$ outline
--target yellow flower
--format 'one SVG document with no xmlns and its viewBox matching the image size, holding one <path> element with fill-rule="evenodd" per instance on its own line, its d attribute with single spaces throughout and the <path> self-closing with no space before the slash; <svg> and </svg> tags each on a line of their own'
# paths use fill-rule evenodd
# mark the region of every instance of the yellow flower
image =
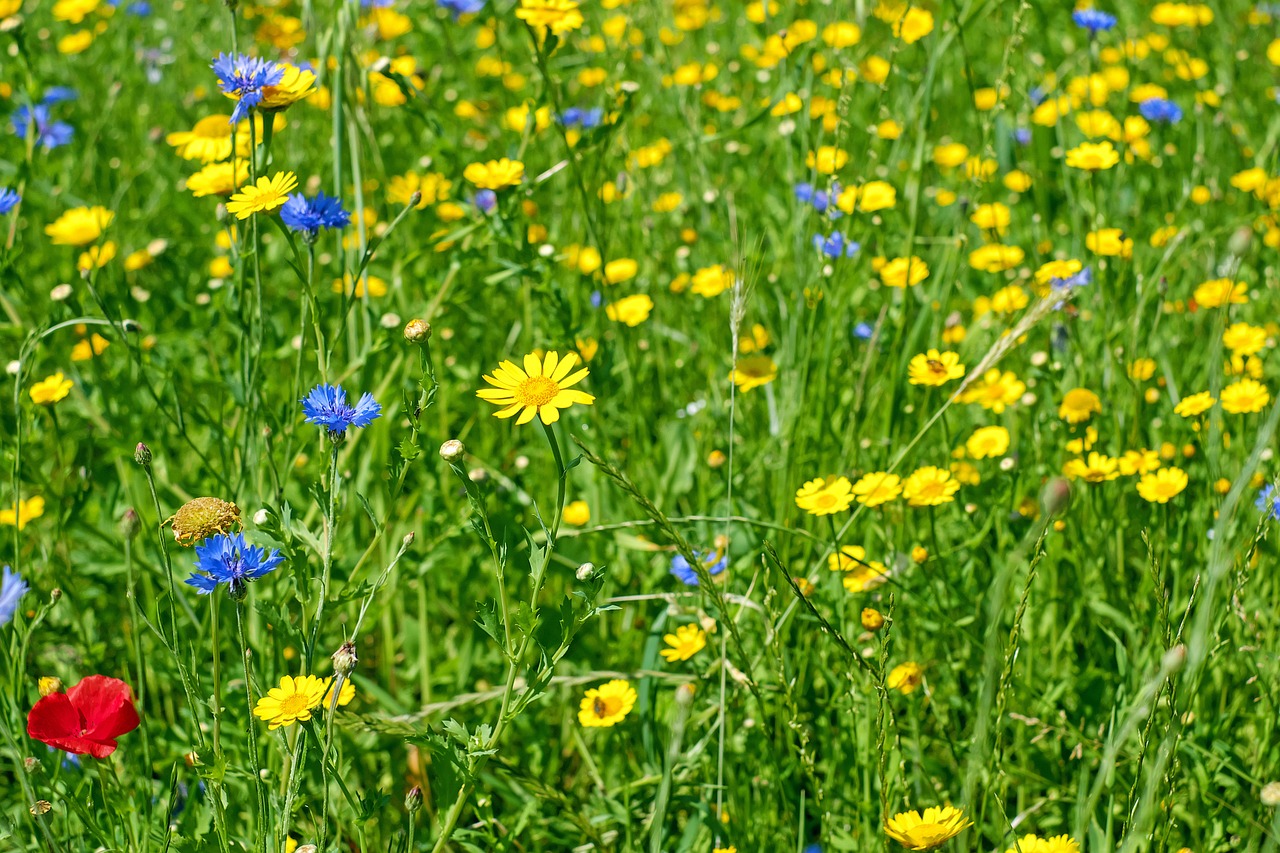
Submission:
<svg viewBox="0 0 1280 853">
<path fill-rule="evenodd" d="M 286 62 L 279 63 L 284 72 L 280 82 L 272 86 L 265 87 L 262 91 L 262 98 L 257 107 L 261 110 L 269 112 L 285 109 L 310 94 L 316 82 L 315 74 L 309 70 L 303 69 Z"/>
<path fill-rule="evenodd" d="M 874 507 L 895 500 L 902 492 L 901 478 L 896 475 L 883 472 L 874 472 L 863 475 L 853 486 L 853 492 L 858 502 L 869 507 Z"/>
<path fill-rule="evenodd" d="M 1241 322 L 1233 324 L 1224 331 L 1223 338 L 1224 345 L 1236 355 L 1246 356 L 1256 354 L 1265 347 L 1267 336 L 1266 329 Z"/>
<path fill-rule="evenodd" d="M 231 194 L 247 182 L 250 174 L 247 160 L 238 160 L 233 168 L 232 162 L 210 163 L 187 179 L 186 186 L 196 198 L 214 195 L 226 196 Z"/>
<path fill-rule="evenodd" d="M 272 177 L 261 176 L 255 185 L 247 187 L 232 196 L 226 206 L 228 212 L 235 215 L 240 220 L 248 219 L 251 215 L 261 212 L 270 212 L 284 205 L 290 192 L 297 187 L 297 179 L 294 173 L 290 172 L 278 172 Z"/>
<path fill-rule="evenodd" d="M 831 476 L 825 478 L 819 477 L 805 483 L 796 493 L 795 500 L 798 507 L 815 516 L 825 516 L 847 511 L 853 499 L 851 482 L 845 476 Z"/>
<path fill-rule="evenodd" d="M 622 721 L 633 708 L 639 696 L 626 679 L 613 679 L 596 688 L 587 689 L 580 703 L 579 722 L 585 727 L 610 727 Z"/>
<path fill-rule="evenodd" d="M 47 405 L 58 402 L 66 397 L 73 385 L 72 381 L 66 378 L 62 372 L 57 372 L 34 384 L 29 391 L 31 400 L 37 404 Z"/>
<path fill-rule="evenodd" d="M 21 10 L 22 4 L 22 0 L 0 0 L 0 20 L 4 19 L 16 14 Z"/>
<path fill-rule="evenodd" d="M 880 279 L 883 284 L 890 287 L 904 288 L 914 286 L 927 279 L 930 273 L 929 268 L 923 260 L 916 256 L 900 257 L 890 260 L 881 267 L 878 273 Z"/>
<path fill-rule="evenodd" d="M 1229 279 L 1224 278 L 1204 282 L 1195 289 L 1193 300 L 1201 307 L 1214 308 L 1232 304 L 1244 304 L 1248 302 L 1247 287 L 1244 282 L 1234 282 Z"/>
<path fill-rule="evenodd" d="M 422 209 L 428 206 L 448 199 L 452 183 L 439 173 L 429 173 L 423 176 L 411 171 L 401 176 L 395 176 L 390 179 L 387 190 L 387 198 L 392 204 L 407 205 L 410 201 L 414 192 L 420 192 L 422 196 L 416 209 Z"/>
<path fill-rule="evenodd" d="M 481 189 L 497 190 L 520 184 L 524 177 L 524 163 L 503 158 L 485 163 L 471 163 L 464 170 L 464 178 Z"/>
<path fill-rule="evenodd" d="M 0 524 L 11 526 L 16 526 L 19 531 L 25 528 L 28 522 L 42 515 L 45 507 L 45 499 L 40 496 L 35 496 L 19 502 L 11 507 L 0 510 Z"/>
<path fill-rule="evenodd" d="M 176 542 L 182 546 L 191 546 L 216 533 L 228 533 L 235 524 L 240 524 L 240 508 L 233 503 L 209 496 L 192 499 L 184 504 L 176 513 L 163 523 L 170 525 Z"/>
<path fill-rule="evenodd" d="M 115 242 L 107 240 L 101 246 L 91 246 L 79 256 L 77 268 L 82 271 L 89 271 L 103 267 L 117 255 L 117 248 Z"/>
<path fill-rule="evenodd" d="M 1036 283 L 1042 292 L 1047 292 L 1054 281 L 1065 281 L 1081 271 L 1083 265 L 1079 260 L 1070 259 L 1049 261 L 1043 264 L 1035 271 L 1034 278 Z"/>
<path fill-rule="evenodd" d="M 903 16 L 893 23 L 893 31 L 895 36 L 901 38 L 904 43 L 912 44 L 932 32 L 934 25 L 934 16 L 927 10 L 912 5 Z"/>
<path fill-rule="evenodd" d="M 190 131 L 179 131 L 168 134 L 165 138 L 166 143 L 175 148 L 175 153 L 183 159 L 211 163 L 229 159 L 233 153 L 232 132 L 235 127 L 230 122 L 230 117 L 225 114 L 214 114 L 198 120 Z M 247 127 L 240 127 L 235 136 L 235 150 L 238 158 L 246 158 L 249 153 L 251 137 Z M 258 140 L 262 138 L 262 117 L 254 115 Z M 278 123 L 283 124 L 283 118 L 279 118 Z"/>
<path fill-rule="evenodd" d="M 364 298 L 367 290 L 369 297 L 379 298 L 385 296 L 388 291 L 388 285 L 384 280 L 377 276 L 366 274 L 358 281 L 353 283 L 351 275 L 347 274 L 342 280 L 334 279 L 331 289 L 335 293 L 341 293 L 358 298 Z"/>
<path fill-rule="evenodd" d="M 954 479 L 949 471 L 933 466 L 924 466 L 912 473 L 904 483 L 903 494 L 910 506 L 920 507 L 927 506 L 937 506 L 954 500 L 954 494 L 960 487 L 960 483 Z"/>
<path fill-rule="evenodd" d="M 1003 455 L 1008 449 L 1010 440 L 1008 431 L 1004 427 L 998 426 L 978 427 L 965 443 L 965 449 L 972 458 L 977 459 L 989 458 Z"/>
<path fill-rule="evenodd" d="M 1270 400 L 1270 396 L 1266 387 L 1252 378 L 1245 378 L 1223 388 L 1220 395 L 1222 409 L 1229 413 L 1236 414 L 1261 412 Z"/>
<path fill-rule="evenodd" d="M 918 851 L 930 850 L 940 846 L 971 825 L 960 809 L 948 806 L 927 808 L 922 815 L 916 810 L 900 813 L 885 822 L 885 833 L 908 849 Z"/>
<path fill-rule="evenodd" d="M 86 17 L 97 9 L 99 5 L 99 0 L 59 0 L 53 6 L 52 13 L 55 19 L 69 23 L 80 24 Z"/>
<path fill-rule="evenodd" d="M 884 564 L 877 561 L 872 561 L 866 564 L 858 565 L 846 572 L 842 580 L 842 584 L 848 593 L 858 594 L 882 585 L 889 577 L 887 569 Z"/>
<path fill-rule="evenodd" d="M 306 675 L 297 677 L 283 676 L 278 687 L 272 688 L 258 700 L 253 710 L 253 715 L 267 722 L 271 731 L 297 722 L 310 720 L 315 709 L 328 704 L 332 679 Z M 354 685 L 347 679 L 340 692 L 336 703 L 340 706 L 349 703 L 354 695 Z"/>
<path fill-rule="evenodd" d="M 1127 238 L 1122 230 L 1117 228 L 1104 228 L 1087 232 L 1085 242 L 1088 249 L 1096 254 L 1103 256 L 1118 256 L 1126 259 L 1132 256 L 1133 242 L 1131 238 Z"/>
<path fill-rule="evenodd" d="M 1144 500 L 1153 503 L 1166 503 L 1185 489 L 1188 483 L 1188 476 L 1184 471 L 1176 467 L 1167 467 L 1148 474 L 1142 477 L 1137 486 L 1137 491 Z"/>
<path fill-rule="evenodd" d="M 539 31 L 540 35 L 544 35 L 547 29 L 558 35 L 578 29 L 583 25 L 584 19 L 578 8 L 579 4 L 573 0 L 521 0 L 520 8 L 516 12 L 516 16 Z"/>
<path fill-rule="evenodd" d="M 914 355 L 908 366 L 908 376 L 910 384 L 915 385 L 941 386 L 947 382 L 965 376 L 965 366 L 959 363 L 959 356 L 953 352 L 940 352 L 936 349 L 930 349 L 926 353 Z"/>
<path fill-rule="evenodd" d="M 590 518 L 590 508 L 586 501 L 576 500 L 565 505 L 562 515 L 562 520 L 567 524 L 574 526 L 582 526 L 589 522 Z"/>
<path fill-rule="evenodd" d="M 95 242 L 114 219 L 114 213 L 101 206 L 73 208 L 65 212 L 56 220 L 45 228 L 45 232 L 50 238 L 53 245 L 84 246 Z"/>
<path fill-rule="evenodd" d="M 706 646 L 706 633 L 694 623 L 677 628 L 675 634 L 668 634 L 664 635 L 664 641 L 669 647 L 659 652 L 668 662 L 686 661 Z"/>
<path fill-rule="evenodd" d="M 915 691 L 923 681 L 923 670 L 917 663 L 910 661 L 895 666 L 886 679 L 886 688 L 898 690 L 905 695 Z"/>
<path fill-rule="evenodd" d="M 734 272 L 720 264 L 701 268 L 694 273 L 690 290 L 691 292 L 706 298 L 711 298 L 723 292 L 733 286 L 735 279 Z"/>
<path fill-rule="evenodd" d="M 773 381 L 777 375 L 777 365 L 768 355 L 758 354 L 739 359 L 730 374 L 730 379 L 742 392 L 747 392 Z"/>
<path fill-rule="evenodd" d="M 932 152 L 933 162 L 944 169 L 953 168 L 965 162 L 969 154 L 969 149 L 963 143 L 947 143 L 935 147 Z"/>
<path fill-rule="evenodd" d="M 828 555 L 828 569 L 832 571 L 842 571 L 847 572 L 855 569 L 864 562 L 866 555 L 865 549 L 856 545 L 847 545 L 841 547 L 839 552 Z"/>
<path fill-rule="evenodd" d="M 1154 359 L 1144 357 L 1136 359 L 1129 364 L 1126 372 L 1129 377 L 1138 381 L 1146 381 L 1151 379 L 1155 372 L 1157 366 Z"/>
<path fill-rule="evenodd" d="M 581 359 L 575 352 L 566 353 L 562 359 L 553 351 L 545 354 L 542 360 L 532 353 L 523 358 L 524 369 L 509 361 L 502 362 L 492 375 L 485 375 L 484 380 L 494 387 L 477 390 L 477 397 L 502 407 L 494 416 L 507 419 L 518 414 L 516 425 L 528 423 L 537 415 L 543 423 L 549 425 L 559 420 L 559 410 L 568 408 L 575 404 L 592 405 L 595 398 L 585 392 L 570 388 L 588 375 L 588 368 L 572 372 Z"/>
<path fill-rule="evenodd" d="M 1210 409 L 1216 401 L 1209 391 L 1204 391 L 1184 397 L 1175 407 L 1174 412 L 1184 418 L 1197 417 Z"/>
<path fill-rule="evenodd" d="M 635 294 L 616 301 L 605 307 L 606 314 L 610 320 L 622 323 L 630 327 L 634 327 L 645 321 L 649 316 L 654 304 L 651 298 L 644 294 Z"/>
<path fill-rule="evenodd" d="M 638 270 L 638 264 L 634 259 L 624 258 L 605 263 L 603 273 L 604 279 L 607 284 L 617 284 L 628 280 L 634 277 Z"/>
<path fill-rule="evenodd" d="M 960 401 L 966 403 L 976 403 L 997 414 L 1001 414 L 1010 405 L 1018 401 L 1026 389 L 1025 383 L 1017 379 L 1016 375 L 1009 371 L 1002 372 L 995 367 L 985 373 L 982 378 L 976 381 L 962 394 Z"/>
<path fill-rule="evenodd" d="M 1009 270 L 1021 263 L 1024 258 L 1024 251 L 1016 246 L 1008 246 L 1000 244 L 988 244 L 977 249 L 970 253 L 968 260 L 971 267 L 977 270 L 994 273 Z"/>
<path fill-rule="evenodd" d="M 971 222 L 984 231 L 990 231 L 1003 235 L 1007 230 L 1011 220 L 1010 209 L 1005 205 L 999 202 L 979 205 L 970 217 Z"/>
<path fill-rule="evenodd" d="M 1101 401 L 1095 393 L 1085 388 L 1076 388 L 1066 393 L 1058 410 L 1059 417 L 1074 425 L 1089 420 L 1093 414 L 1101 411 Z"/>
<path fill-rule="evenodd" d="M 1087 458 L 1076 458 L 1068 461 L 1064 467 L 1064 475 L 1071 479 L 1081 479 L 1091 483 L 1097 483 L 1116 479 L 1120 474 L 1118 467 L 1118 461 L 1114 458 L 1095 452 L 1090 452 Z"/>
<path fill-rule="evenodd" d="M 1156 451 L 1144 449 L 1126 451 L 1118 461 L 1118 465 L 1121 475 L 1128 476 L 1136 474 L 1143 475 L 1151 472 L 1159 468 L 1160 458 Z"/>
<path fill-rule="evenodd" d="M 73 346 L 71 356 L 71 361 L 85 361 L 103 352 L 109 345 L 109 341 L 95 332 L 88 338 L 82 339 Z"/>
<path fill-rule="evenodd" d="M 1119 162 L 1119 154 L 1109 140 L 1098 143 L 1085 142 L 1067 152 L 1066 159 L 1067 166 L 1093 172 L 1110 169 Z"/>
<path fill-rule="evenodd" d="M 806 165 L 809 169 L 813 169 L 822 174 L 833 174 L 847 164 L 850 155 L 845 151 L 833 146 L 821 146 L 816 151 L 810 150 L 806 157 Z"/>
<path fill-rule="evenodd" d="M 76 55 L 87 50 L 94 40 L 94 33 L 86 28 L 59 38 L 56 45 L 58 52 L 64 55 Z"/>
</svg>

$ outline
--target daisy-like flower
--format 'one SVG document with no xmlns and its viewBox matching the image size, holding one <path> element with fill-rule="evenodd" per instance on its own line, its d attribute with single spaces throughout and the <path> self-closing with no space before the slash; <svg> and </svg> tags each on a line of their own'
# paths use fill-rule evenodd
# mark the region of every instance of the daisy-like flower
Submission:
<svg viewBox="0 0 1280 853">
<path fill-rule="evenodd" d="M 559 411 L 575 404 L 592 405 L 595 397 L 572 387 L 588 375 L 588 368 L 573 371 L 580 361 L 576 353 L 567 353 L 562 357 L 552 350 L 540 360 L 536 354 L 527 354 L 523 360 L 523 368 L 510 361 L 503 361 L 492 374 L 482 378 L 493 387 L 477 390 L 477 397 L 501 407 L 494 415 L 500 418 L 509 418 L 517 415 L 516 424 L 523 425 L 538 416 L 544 424 L 552 424 L 559 420 Z"/>
<path fill-rule="evenodd" d="M 960 483 L 954 479 L 949 471 L 935 466 L 924 466 L 911 474 L 904 484 L 903 493 L 909 505 L 918 507 L 929 506 L 937 506 L 954 500 L 954 494 L 960 487 Z"/>
<path fill-rule="evenodd" d="M 1185 489 L 1188 483 L 1188 475 L 1181 469 L 1172 466 L 1167 468 L 1163 468 L 1142 477 L 1137 486 L 1138 493 L 1145 500 L 1152 503 L 1166 503 Z"/>
<path fill-rule="evenodd" d="M 1223 410 L 1232 414 L 1255 413 L 1260 412 L 1270 402 L 1270 394 L 1265 385 L 1251 378 L 1245 378 L 1223 388 L 1221 392 L 1221 405 Z"/>
<path fill-rule="evenodd" d="M 258 106 L 262 111 L 273 112 L 283 110 L 312 93 L 316 79 L 315 74 L 309 69 L 296 66 L 289 63 L 277 63 L 282 72 L 278 81 L 263 88 Z"/>
<path fill-rule="evenodd" d="M 930 349 L 926 353 L 918 354 L 912 358 L 908 366 L 908 381 L 913 385 L 941 386 L 947 382 L 965 376 L 965 366 L 959 362 L 959 356 L 953 352 L 940 352 L 936 349 Z"/>
<path fill-rule="evenodd" d="M 267 722 L 270 730 L 292 725 L 298 722 L 310 720 L 316 708 L 329 707 L 333 678 L 321 678 L 313 675 L 297 676 L 283 676 L 278 686 L 269 690 L 267 694 L 259 699 L 253 710 L 255 716 Z M 354 686 L 350 680 L 345 680 L 337 698 L 337 706 L 346 706 L 354 696 Z"/>
<path fill-rule="evenodd" d="M 1107 170 L 1115 166 L 1119 161 L 1119 154 L 1110 141 L 1105 140 L 1099 143 L 1084 142 L 1067 152 L 1066 159 L 1066 166 L 1092 172 Z"/>
<path fill-rule="evenodd" d="M 902 492 L 901 478 L 897 475 L 884 472 L 872 472 L 863 476 L 853 485 L 852 490 L 858 502 L 869 507 L 874 507 L 895 500 Z"/>
<path fill-rule="evenodd" d="M 463 175 L 466 180 L 481 189 L 498 190 L 520 184 L 524 177 L 524 164 L 520 161 L 503 158 L 483 163 L 471 163 L 464 170 Z"/>
<path fill-rule="evenodd" d="M 887 567 L 879 561 L 871 561 L 865 564 L 859 565 L 844 574 L 842 584 L 848 593 L 857 594 L 876 588 L 888 580 L 889 576 Z"/>
<path fill-rule="evenodd" d="M 1175 413 L 1184 418 L 1197 417 L 1212 408 L 1216 401 L 1209 391 L 1204 391 L 1184 397 L 1174 408 Z"/>
<path fill-rule="evenodd" d="M 53 244 L 81 247 L 95 242 L 114 219 L 114 213 L 101 206 L 74 208 L 66 211 L 56 220 L 44 229 Z"/>
<path fill-rule="evenodd" d="M 879 277 L 883 284 L 890 287 L 902 288 L 914 286 L 927 279 L 930 273 L 928 265 L 918 256 L 895 258 L 886 262 L 878 271 Z"/>
<path fill-rule="evenodd" d="M 1120 475 L 1118 459 L 1094 451 L 1089 453 L 1087 457 L 1069 460 L 1064 466 L 1063 473 L 1070 479 L 1081 479 L 1091 483 L 1099 483 L 1115 479 Z"/>
<path fill-rule="evenodd" d="M 706 646 L 706 632 L 694 623 L 677 628 L 675 633 L 664 635 L 664 641 L 669 648 L 661 649 L 660 654 L 669 662 L 686 661 Z"/>
<path fill-rule="evenodd" d="M 184 504 L 174 515 L 164 522 L 172 527 L 175 540 L 179 545 L 190 546 L 217 533 L 227 534 L 233 526 L 240 523 L 240 509 L 233 503 L 214 497 L 207 496 L 193 499 Z"/>
<path fill-rule="evenodd" d="M 795 500 L 798 507 L 815 516 L 825 516 L 847 511 L 854 498 L 850 481 L 844 476 L 834 476 L 824 478 L 820 477 L 806 482 L 796 493 Z"/>
<path fill-rule="evenodd" d="M 43 497 L 37 495 L 0 510 L 0 524 L 17 527 L 20 532 L 28 523 L 42 515 L 45 507 L 45 501 Z"/>
<path fill-rule="evenodd" d="M 579 29 L 585 21 L 579 9 L 579 3 L 574 0 L 521 0 L 520 8 L 516 10 L 516 16 L 538 31 L 540 35 L 545 35 L 546 29 L 557 35 Z"/>
<path fill-rule="evenodd" d="M 66 378 L 62 372 L 57 372 L 34 384 L 29 390 L 30 398 L 35 404 L 48 405 L 58 402 L 67 396 L 73 385 L 72 381 Z"/>
<path fill-rule="evenodd" d="M 965 448 L 969 455 L 975 459 L 989 458 L 1003 455 L 1009 448 L 1010 438 L 1007 429 L 1001 426 L 978 427 L 966 442 Z"/>
<path fill-rule="evenodd" d="M 290 193 L 297 185 L 297 179 L 294 173 L 290 172 L 278 172 L 272 177 L 261 176 L 255 185 L 247 187 L 233 195 L 226 206 L 228 212 L 234 214 L 238 219 L 243 220 L 258 212 L 270 212 L 283 206 L 286 202 Z"/>
<path fill-rule="evenodd" d="M 179 131 L 168 134 L 165 138 L 166 143 L 173 147 L 177 155 L 186 160 L 193 160 L 208 164 L 230 159 L 233 148 L 232 140 L 233 134 L 229 116 L 225 114 L 214 114 L 198 120 L 190 131 Z M 244 158 L 248 156 L 251 138 L 247 130 L 243 130 L 234 135 L 237 158 Z M 262 136 L 262 117 L 255 117 L 258 139 Z"/>
<path fill-rule="evenodd" d="M 1100 400 L 1096 394 L 1087 388 L 1076 388 L 1067 392 L 1058 410 L 1059 417 L 1074 425 L 1087 421 L 1096 413 L 1100 412 L 1102 408 Z"/>
<path fill-rule="evenodd" d="M 921 851 L 930 850 L 940 846 L 957 835 L 972 824 L 960 809 L 948 806 L 926 808 L 923 814 L 915 810 L 897 814 L 885 822 L 885 832 L 891 838 L 910 850 Z"/>
<path fill-rule="evenodd" d="M 344 229 L 350 222 L 350 214 L 343 207 L 340 198 L 327 196 L 321 191 L 312 199 L 308 199 L 300 193 L 291 195 L 280 209 L 281 220 L 291 231 L 300 232 L 309 241 L 315 241 L 321 229 Z"/>
<path fill-rule="evenodd" d="M 219 87 L 223 93 L 237 102 L 229 120 L 233 125 L 246 117 L 253 108 L 262 102 L 265 88 L 281 83 L 286 69 L 279 63 L 242 54 L 220 54 L 211 66 L 217 78 Z"/>
<path fill-rule="evenodd" d="M 580 704 L 579 721 L 585 727 L 610 727 L 620 722 L 630 713 L 638 698 L 637 693 L 625 679 L 614 679 L 598 687 L 587 690 Z"/>
<path fill-rule="evenodd" d="M 738 360 L 735 367 L 730 373 L 730 380 L 744 393 L 771 382 L 776 378 L 778 369 L 776 364 L 770 356 L 762 354 L 758 354 L 745 357 Z"/>
<path fill-rule="evenodd" d="M 923 669 L 915 661 L 908 661 L 893 667 L 886 679 L 886 688 L 896 690 L 906 695 L 915 691 L 923 681 Z"/>
<path fill-rule="evenodd" d="M 186 179 L 186 187 L 194 197 L 199 198 L 213 195 L 228 196 L 235 192 L 248 181 L 250 172 L 247 161 L 239 160 L 234 163 L 230 162 L 210 163 Z"/>
<path fill-rule="evenodd" d="M 331 433 L 342 435 L 351 427 L 366 427 L 381 415 L 381 406 L 370 393 L 365 392 L 354 406 L 348 404 L 345 388 L 323 384 L 315 387 L 302 402 L 306 422 L 324 427 Z"/>
<path fill-rule="evenodd" d="M 240 598 L 247 593 L 247 583 L 274 571 L 283 561 L 283 556 L 275 549 L 268 551 L 260 546 L 248 545 L 242 533 L 229 534 L 217 534 L 195 548 L 197 572 L 192 573 L 185 582 L 197 589 L 200 594 L 210 594 L 223 584 L 227 584 L 229 594 L 234 598 Z"/>
<path fill-rule="evenodd" d="M 1234 282 L 1230 279 L 1223 278 L 1204 282 L 1197 287 L 1194 292 L 1194 300 L 1200 307 L 1213 308 L 1233 304 L 1244 304 L 1248 302 L 1247 285 L 1242 282 Z"/>
</svg>

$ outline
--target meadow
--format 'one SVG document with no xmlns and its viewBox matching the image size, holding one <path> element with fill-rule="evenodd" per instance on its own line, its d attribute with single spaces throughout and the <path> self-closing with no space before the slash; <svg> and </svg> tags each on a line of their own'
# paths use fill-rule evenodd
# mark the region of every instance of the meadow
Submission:
<svg viewBox="0 0 1280 853">
<path fill-rule="evenodd" d="M 1280 589 L 1276 569 L 1280 198 L 1280 7 L 1259 3 L 828 0 L 0 0 L 0 346 L 10 387 L 0 417 L 0 849 L 24 853 L 442 853 L 446 851 L 712 853 L 927 850 L 1057 853 L 1275 851 L 1280 830 Z"/>
</svg>

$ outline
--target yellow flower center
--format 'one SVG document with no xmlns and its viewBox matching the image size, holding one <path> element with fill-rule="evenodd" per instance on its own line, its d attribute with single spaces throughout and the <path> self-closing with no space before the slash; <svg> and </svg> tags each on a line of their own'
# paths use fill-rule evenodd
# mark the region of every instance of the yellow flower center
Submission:
<svg viewBox="0 0 1280 853">
<path fill-rule="evenodd" d="M 280 707 L 279 717 L 299 717 L 307 711 L 310 703 L 307 694 L 303 693 L 295 693 L 280 701 Z"/>
<path fill-rule="evenodd" d="M 836 496 L 830 492 L 822 492 L 816 498 L 816 504 L 820 507 L 826 508 L 832 506 L 836 503 Z"/>
<path fill-rule="evenodd" d="M 516 388 L 514 396 L 523 406 L 541 407 L 551 402 L 560 390 L 556 382 L 545 376 L 533 376 L 526 379 Z"/>
</svg>

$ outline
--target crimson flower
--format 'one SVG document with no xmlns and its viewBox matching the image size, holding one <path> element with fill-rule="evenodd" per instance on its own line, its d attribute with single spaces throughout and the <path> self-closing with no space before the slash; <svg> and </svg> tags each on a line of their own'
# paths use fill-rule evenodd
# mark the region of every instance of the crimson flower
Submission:
<svg viewBox="0 0 1280 853">
<path fill-rule="evenodd" d="M 140 723 L 131 688 L 123 681 L 102 675 L 91 675 L 63 693 L 54 693 L 41 698 L 30 711 L 28 718 L 28 735 L 34 739 L 73 754 L 87 754 L 99 759 L 109 756 L 117 747 L 116 738 L 137 728 Z"/>
</svg>

